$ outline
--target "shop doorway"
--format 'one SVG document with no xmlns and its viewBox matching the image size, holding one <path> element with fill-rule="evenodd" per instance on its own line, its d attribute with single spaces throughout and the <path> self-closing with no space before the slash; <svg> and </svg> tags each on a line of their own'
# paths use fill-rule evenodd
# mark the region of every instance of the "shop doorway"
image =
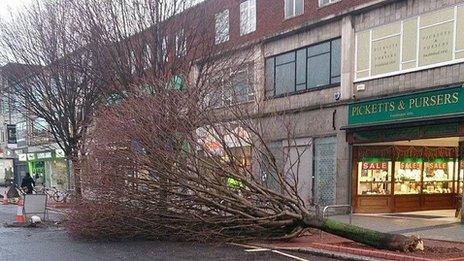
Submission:
<svg viewBox="0 0 464 261">
<path fill-rule="evenodd" d="M 463 139 L 458 137 L 414 140 L 353 144 L 352 192 L 354 211 L 360 213 L 379 213 L 423 211 L 446 209 L 452 210 L 458 208 L 463 189 L 464 169 L 460 147 Z"/>
</svg>

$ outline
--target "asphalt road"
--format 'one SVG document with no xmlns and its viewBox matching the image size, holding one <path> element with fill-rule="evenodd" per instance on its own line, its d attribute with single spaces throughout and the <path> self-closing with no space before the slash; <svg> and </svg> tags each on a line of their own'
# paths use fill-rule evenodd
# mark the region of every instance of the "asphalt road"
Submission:
<svg viewBox="0 0 464 261">
<path fill-rule="evenodd" d="M 271 260 L 297 260 L 301 261 L 310 260 L 333 260 L 331 259 L 297 253 L 248 250 L 239 246 L 212 244 L 189 243 L 181 242 L 149 241 L 114 242 L 92 242 L 75 240 L 69 237 L 64 229 L 56 228 L 10 228 L 2 226 L 0 230 L 0 260 L 26 260 L 30 261 L 77 260 L 149 260 L 235 260 L 239 261 L 252 260 L 266 261 Z M 11 205 L 7 206 L 0 205 L 0 220 L 4 223 L 13 221 L 16 213 L 16 207 Z"/>
</svg>

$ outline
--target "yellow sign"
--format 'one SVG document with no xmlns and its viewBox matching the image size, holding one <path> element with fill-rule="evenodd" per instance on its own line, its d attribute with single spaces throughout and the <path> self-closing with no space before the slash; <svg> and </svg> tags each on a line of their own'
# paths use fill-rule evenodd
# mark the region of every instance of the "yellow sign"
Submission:
<svg viewBox="0 0 464 261">
<path fill-rule="evenodd" d="M 448 64 L 462 62 L 464 58 L 464 35 L 461 30 L 464 30 L 464 6 L 455 6 L 446 8 L 402 21 L 377 27 L 369 30 L 356 33 L 356 80 L 362 80 L 387 76 Z"/>
</svg>

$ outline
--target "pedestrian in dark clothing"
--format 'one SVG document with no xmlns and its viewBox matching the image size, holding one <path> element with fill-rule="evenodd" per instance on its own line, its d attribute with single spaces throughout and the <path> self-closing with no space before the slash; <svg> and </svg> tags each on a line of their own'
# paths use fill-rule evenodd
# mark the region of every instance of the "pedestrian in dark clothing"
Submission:
<svg viewBox="0 0 464 261">
<path fill-rule="evenodd" d="M 23 179 L 21 185 L 21 186 L 24 190 L 25 187 L 25 192 L 28 194 L 32 194 L 34 186 L 35 186 L 35 182 L 33 178 L 31 177 L 29 173 L 26 173 L 26 175 Z"/>
</svg>

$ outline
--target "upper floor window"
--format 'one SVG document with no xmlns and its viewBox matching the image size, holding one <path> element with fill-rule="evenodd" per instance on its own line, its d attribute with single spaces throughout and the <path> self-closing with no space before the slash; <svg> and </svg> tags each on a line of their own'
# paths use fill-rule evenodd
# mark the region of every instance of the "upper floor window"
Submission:
<svg viewBox="0 0 464 261">
<path fill-rule="evenodd" d="M 266 97 L 271 97 L 314 89 L 340 83 L 340 63 L 341 57 L 340 40 L 339 38 L 296 50 L 272 57 L 266 60 Z"/>
<path fill-rule="evenodd" d="M 39 118 L 34 119 L 32 123 L 33 127 L 33 130 L 34 134 L 42 134 L 48 131 L 48 126 L 49 126 L 46 120 L 42 118 L 39 117 Z"/>
<path fill-rule="evenodd" d="M 158 56 L 158 60 L 161 62 L 168 62 L 169 57 L 168 56 L 168 40 L 166 36 L 164 37 L 162 37 L 161 41 L 160 52 Z"/>
<path fill-rule="evenodd" d="M 144 49 L 143 52 L 143 66 L 144 70 L 148 69 L 151 65 L 152 61 L 152 52 L 149 44 L 147 44 Z"/>
<path fill-rule="evenodd" d="M 289 18 L 303 14 L 304 10 L 304 0 L 284 0 L 285 2 L 285 19 Z"/>
<path fill-rule="evenodd" d="M 341 1 L 339 0 L 319 0 L 319 5 L 320 7 L 328 5 L 334 3 Z"/>
<path fill-rule="evenodd" d="M 256 29 L 256 0 L 246 0 L 240 4 L 240 33 L 241 35 L 245 35 L 255 31 Z"/>
<path fill-rule="evenodd" d="M 184 31 L 182 28 L 176 35 L 176 53 L 177 57 L 182 57 L 186 55 L 187 50 L 186 45 L 186 41 Z"/>
<path fill-rule="evenodd" d="M 210 89 L 205 102 L 208 107 L 220 107 L 237 104 L 248 102 L 254 100 L 253 73 L 252 63 L 234 72 L 228 70 L 225 72 L 216 73 L 217 76 L 209 80 Z"/>
<path fill-rule="evenodd" d="M 229 40 L 229 10 L 225 10 L 215 15 L 215 44 L 219 44 L 225 42 Z"/>
<path fill-rule="evenodd" d="M 130 65 L 130 69 L 132 74 L 134 74 L 136 71 L 137 66 L 136 65 L 136 56 L 135 51 L 131 50 L 130 53 L 130 62 L 129 60 Z"/>
</svg>

